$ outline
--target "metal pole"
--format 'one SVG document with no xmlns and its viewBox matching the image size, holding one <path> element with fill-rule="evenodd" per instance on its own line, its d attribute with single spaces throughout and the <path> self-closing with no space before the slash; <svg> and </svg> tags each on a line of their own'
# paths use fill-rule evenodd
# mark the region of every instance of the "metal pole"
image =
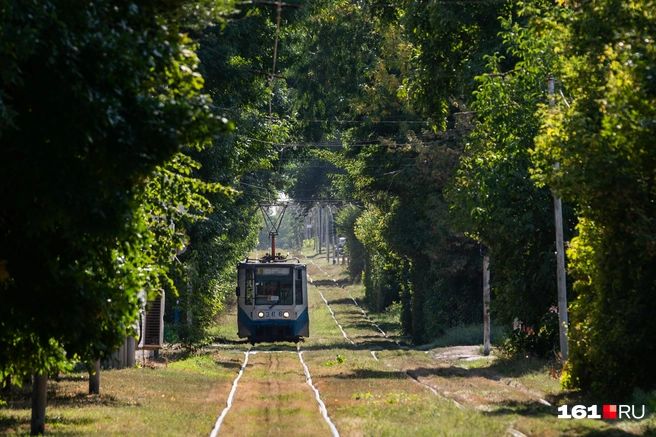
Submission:
<svg viewBox="0 0 656 437">
<path fill-rule="evenodd" d="M 558 296 L 559 329 L 561 356 L 562 360 L 566 361 L 568 357 L 568 341 L 567 337 L 568 319 L 568 311 L 566 287 L 565 261 L 564 257 L 565 253 L 564 246 L 562 216 L 562 202 L 560 196 L 555 191 L 553 192 L 556 235 L 557 278 Z M 553 108 L 555 104 L 554 99 L 554 87 L 555 79 L 549 76 L 548 83 L 549 106 Z M 556 163 L 555 170 L 559 170 L 559 163 Z"/>
</svg>

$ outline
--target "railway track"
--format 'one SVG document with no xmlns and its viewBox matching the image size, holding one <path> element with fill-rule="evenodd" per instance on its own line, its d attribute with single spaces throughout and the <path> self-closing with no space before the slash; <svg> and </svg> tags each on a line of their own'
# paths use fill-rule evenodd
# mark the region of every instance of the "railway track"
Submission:
<svg viewBox="0 0 656 437">
<path fill-rule="evenodd" d="M 368 378 L 383 379 L 386 390 L 399 390 L 410 393 L 428 405 L 442 405 L 438 408 L 450 411 L 449 404 L 454 408 L 450 416 L 479 414 L 478 398 L 470 396 L 478 387 L 513 401 L 547 403 L 538 395 L 517 384 L 481 374 L 469 377 L 469 371 L 432 358 L 421 352 L 402 347 L 396 339 L 392 338 L 372 320 L 353 295 L 333 276 L 307 257 L 308 277 L 312 285 L 308 290 L 314 302 L 314 317 L 325 316 L 324 330 L 317 333 L 311 321 L 311 337 L 302 345 L 278 344 L 250 348 L 242 352 L 243 359 L 227 400 L 214 425 L 209 437 L 221 435 L 293 435 L 332 436 L 361 434 L 343 405 L 353 405 L 355 400 L 370 396 Z M 329 357 L 340 358 L 340 354 L 349 355 L 348 359 L 358 361 L 345 369 Z M 512 435 L 518 437 L 524 435 L 513 425 L 490 435 Z M 468 378 L 476 384 L 462 384 L 461 378 Z M 331 322 L 334 327 L 325 329 Z"/>
<path fill-rule="evenodd" d="M 330 281 L 346 295 L 360 311 L 364 318 L 381 334 L 387 339 L 390 338 L 369 316 L 366 312 L 353 296 L 347 291 L 345 287 L 338 282 L 336 278 L 322 268 L 312 260 L 306 257 L 305 258 L 324 275 L 328 277 Z M 406 370 L 405 374 L 414 381 L 423 386 L 437 396 L 447 399 L 452 402 L 460 409 L 466 408 L 453 397 L 442 391 L 438 391 L 438 387 L 434 384 L 430 383 L 421 372 Z M 493 383 L 497 384 L 505 389 L 507 388 L 521 394 L 523 396 L 528 396 L 534 399 L 540 404 L 551 407 L 552 405 L 539 395 L 527 389 L 520 384 L 507 378 L 499 378 L 498 380 L 490 379 Z M 374 350 L 370 351 L 375 360 L 379 360 Z M 398 341 L 391 339 L 399 349 L 402 348 Z M 344 332 L 342 327 L 335 318 L 335 322 L 339 325 L 342 332 Z M 326 305 L 330 305 L 328 303 L 322 293 L 322 298 L 326 301 Z M 517 430 L 511 430 L 520 434 Z"/>
<path fill-rule="evenodd" d="M 240 370 L 234 381 L 225 406 L 210 433 L 210 437 L 221 435 L 283 435 L 296 434 L 295 428 L 308 429 L 318 428 L 319 435 L 330 435 L 336 437 L 340 435 L 330 418 L 326 407 L 317 388 L 313 383 L 310 371 L 303 358 L 303 351 L 298 345 L 296 351 L 282 350 L 260 350 L 251 347 L 243 353 L 244 357 Z M 245 417 L 254 420 L 244 420 Z"/>
</svg>

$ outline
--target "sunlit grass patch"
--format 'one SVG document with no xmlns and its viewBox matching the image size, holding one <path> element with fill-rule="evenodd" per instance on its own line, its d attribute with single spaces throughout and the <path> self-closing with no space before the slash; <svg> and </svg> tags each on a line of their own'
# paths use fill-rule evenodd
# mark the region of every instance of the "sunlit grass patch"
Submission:
<svg viewBox="0 0 656 437">
<path fill-rule="evenodd" d="M 228 376 L 232 374 L 233 369 L 226 371 L 224 364 L 216 359 L 216 355 L 205 354 L 193 355 L 183 360 L 173 362 L 168 365 L 170 369 L 200 374 L 210 376 Z"/>
</svg>

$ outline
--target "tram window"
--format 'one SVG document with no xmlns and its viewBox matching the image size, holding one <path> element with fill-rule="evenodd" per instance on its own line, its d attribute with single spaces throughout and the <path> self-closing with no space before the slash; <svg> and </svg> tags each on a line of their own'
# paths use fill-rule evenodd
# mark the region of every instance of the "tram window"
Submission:
<svg viewBox="0 0 656 437">
<path fill-rule="evenodd" d="M 254 304 L 253 303 L 253 270 L 246 270 L 245 291 L 245 304 L 250 305 Z"/>
<path fill-rule="evenodd" d="M 255 305 L 289 305 L 293 304 L 293 293 L 292 274 L 286 275 L 264 275 L 256 277 L 255 286 Z"/>
<path fill-rule="evenodd" d="M 297 273 L 296 283 L 295 298 L 295 304 L 297 305 L 301 305 L 304 303 L 303 300 L 303 289 L 302 274 L 302 270 L 298 268 Z"/>
</svg>

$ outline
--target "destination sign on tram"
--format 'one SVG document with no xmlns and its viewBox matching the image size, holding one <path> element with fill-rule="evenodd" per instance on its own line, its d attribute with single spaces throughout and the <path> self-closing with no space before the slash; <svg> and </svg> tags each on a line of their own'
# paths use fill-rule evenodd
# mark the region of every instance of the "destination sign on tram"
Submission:
<svg viewBox="0 0 656 437">
<path fill-rule="evenodd" d="M 265 268 L 258 268 L 257 270 L 257 274 L 260 275 L 277 275 L 282 276 L 291 274 L 290 273 L 290 268 L 286 267 L 267 267 Z"/>
</svg>

